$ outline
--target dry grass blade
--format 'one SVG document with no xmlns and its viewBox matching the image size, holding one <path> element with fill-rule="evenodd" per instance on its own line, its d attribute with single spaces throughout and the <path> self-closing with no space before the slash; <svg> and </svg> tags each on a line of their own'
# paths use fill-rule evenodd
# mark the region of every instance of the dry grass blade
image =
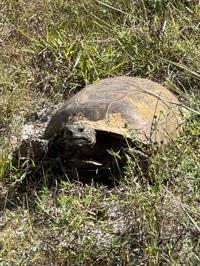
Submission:
<svg viewBox="0 0 200 266">
<path fill-rule="evenodd" d="M 146 90 L 142 87 L 137 86 L 133 83 L 129 82 L 125 80 L 124 80 L 125 82 L 138 88 L 139 90 L 144 92 L 155 97 L 163 102 L 167 104 L 170 104 L 181 107 L 190 111 L 196 114 L 200 115 L 200 112 L 183 104 L 182 103 L 178 103 L 174 101 L 172 101 L 165 99 L 159 95 L 156 94 L 151 92 L 151 91 Z"/>
</svg>

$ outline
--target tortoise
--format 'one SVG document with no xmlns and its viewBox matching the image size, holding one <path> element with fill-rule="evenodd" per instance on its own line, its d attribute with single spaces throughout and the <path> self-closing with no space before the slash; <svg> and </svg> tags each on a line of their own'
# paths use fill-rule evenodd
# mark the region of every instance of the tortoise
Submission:
<svg viewBox="0 0 200 266">
<path fill-rule="evenodd" d="M 62 158 L 70 165 L 76 168 L 87 167 L 93 166 L 94 168 L 109 167 L 111 158 L 111 150 L 115 154 L 125 147 L 138 143 L 145 147 L 149 145 L 154 145 L 160 147 L 167 144 L 173 139 L 177 138 L 181 130 L 182 118 L 181 114 L 180 103 L 175 95 L 174 95 L 166 88 L 158 83 L 144 78 L 125 76 L 120 76 L 103 79 L 87 86 L 65 102 L 63 106 L 53 116 L 47 126 L 44 133 L 44 139 L 49 139 L 53 144 L 53 150 L 59 150 Z"/>
</svg>

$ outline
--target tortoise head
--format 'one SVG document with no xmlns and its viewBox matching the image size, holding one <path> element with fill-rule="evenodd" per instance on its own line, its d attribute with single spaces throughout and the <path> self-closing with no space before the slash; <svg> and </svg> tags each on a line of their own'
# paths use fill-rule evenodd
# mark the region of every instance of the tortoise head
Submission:
<svg viewBox="0 0 200 266">
<path fill-rule="evenodd" d="M 68 142 L 70 146 L 82 147 L 87 146 L 93 146 L 96 142 L 96 132 L 95 130 L 80 123 L 76 123 L 72 124 L 66 125 L 64 132 L 64 138 L 67 144 Z"/>
</svg>

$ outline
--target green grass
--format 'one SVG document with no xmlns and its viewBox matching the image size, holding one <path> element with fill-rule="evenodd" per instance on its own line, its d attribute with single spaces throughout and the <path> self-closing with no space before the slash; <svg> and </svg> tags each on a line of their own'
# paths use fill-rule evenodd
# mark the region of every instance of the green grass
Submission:
<svg viewBox="0 0 200 266">
<path fill-rule="evenodd" d="M 199 194 L 200 184 L 200 121 L 199 117 L 200 107 L 200 95 L 199 91 L 200 77 L 200 27 L 199 23 L 200 9 L 198 1 L 182 1 L 172 0 L 148 1 L 144 0 L 132 1 L 121 0 L 47 1 L 12 1 L 3 0 L 1 4 L 0 43 L 1 48 L 0 63 L 0 189 L 1 196 L 0 223 L 0 265 L 163 265 L 200 265 L 200 245 L 199 241 L 200 229 Z M 52 173 L 44 172 L 42 181 L 36 175 L 33 180 L 26 181 L 27 172 L 13 166 L 9 156 L 13 141 L 20 136 L 20 129 L 25 119 L 42 108 L 58 103 L 97 79 L 120 75 L 128 75 L 149 78 L 167 86 L 188 108 L 185 113 L 187 119 L 184 131 L 179 139 L 164 151 L 151 157 L 150 179 L 154 181 L 154 186 L 141 181 L 141 177 L 134 174 L 135 161 L 129 160 L 125 170 L 125 176 L 118 186 L 110 188 L 100 184 L 83 184 L 79 182 L 71 182 Z"/>
</svg>

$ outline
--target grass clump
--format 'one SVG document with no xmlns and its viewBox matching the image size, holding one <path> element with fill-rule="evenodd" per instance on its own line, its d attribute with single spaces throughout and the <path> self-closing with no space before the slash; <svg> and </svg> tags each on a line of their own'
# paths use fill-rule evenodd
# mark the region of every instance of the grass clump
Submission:
<svg viewBox="0 0 200 266">
<path fill-rule="evenodd" d="M 200 65 L 199 21 L 200 7 L 198 1 L 127 1 L 123 0 L 89 1 L 59 1 L 10 1 L 4 0 L 1 4 L 1 19 L 0 44 L 1 48 L 0 61 L 0 185 L 1 199 L 0 222 L 0 265 L 163 265 L 198 265 L 200 261 L 199 254 L 200 215 L 199 211 L 200 149 L 199 141 L 200 131 L 199 115 L 200 107 L 199 81 L 200 77 L 199 69 Z M 43 172 L 43 180 L 35 174 L 34 179 L 26 180 L 27 168 L 24 173 L 19 169 L 15 169 L 9 157 L 10 150 L 16 143 L 22 124 L 40 110 L 61 102 L 90 83 L 98 79 L 117 75 L 128 75 L 149 78 L 164 84 L 180 98 L 184 105 L 188 107 L 184 131 L 179 139 L 164 151 L 153 156 L 150 163 L 150 178 L 154 181 L 154 185 L 149 185 L 133 174 L 134 162 L 130 160 L 125 171 L 125 176 L 118 186 L 108 187 L 101 184 L 74 182 L 66 181 L 66 176 L 62 178 L 55 173 Z"/>
<path fill-rule="evenodd" d="M 101 263 L 105 265 L 130 264 L 152 263 L 156 265 L 162 263 L 198 263 L 198 220 L 199 216 L 197 207 L 193 209 L 177 195 L 175 191 L 164 188 L 157 189 L 153 188 L 144 191 L 140 186 L 136 187 L 130 179 L 127 183 L 111 191 L 104 187 L 96 188 L 79 184 L 62 183 L 62 187 L 57 195 L 46 189 L 40 192 L 40 195 L 36 195 L 36 205 L 33 212 L 26 206 L 14 211 L 7 211 L 2 221 L 5 227 L 1 234 L 3 250 L 1 254 L 4 262 L 15 263 L 20 259 L 22 263 L 31 263 L 48 265 L 51 261 L 52 265 L 79 265 L 83 264 L 94 265 Z"/>
</svg>

